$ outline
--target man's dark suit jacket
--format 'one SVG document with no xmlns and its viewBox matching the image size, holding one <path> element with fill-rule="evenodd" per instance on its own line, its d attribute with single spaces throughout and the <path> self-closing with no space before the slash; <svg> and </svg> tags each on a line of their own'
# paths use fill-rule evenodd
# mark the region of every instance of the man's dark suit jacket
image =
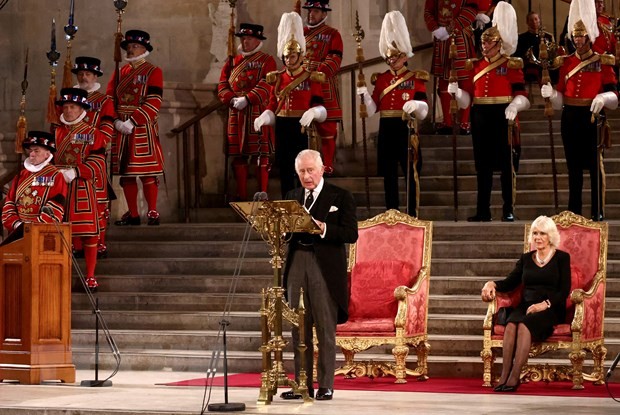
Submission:
<svg viewBox="0 0 620 415">
<path fill-rule="evenodd" d="M 347 255 L 345 244 L 357 242 L 358 232 L 355 203 L 352 195 L 349 191 L 330 184 L 325 181 L 323 187 L 310 212 L 314 218 L 327 224 L 327 231 L 324 239 L 319 235 L 312 235 L 314 250 L 322 274 L 330 290 L 330 294 L 339 306 L 338 317 L 338 325 L 346 322 L 348 318 L 348 312 L 349 292 L 347 274 Z M 293 254 L 299 245 L 299 241 L 303 234 L 293 234 L 290 242 L 285 266 L 283 284 L 286 289 L 290 262 Z M 289 192 L 286 196 L 286 200 L 298 200 L 303 206 L 305 193 L 302 186 Z"/>
</svg>

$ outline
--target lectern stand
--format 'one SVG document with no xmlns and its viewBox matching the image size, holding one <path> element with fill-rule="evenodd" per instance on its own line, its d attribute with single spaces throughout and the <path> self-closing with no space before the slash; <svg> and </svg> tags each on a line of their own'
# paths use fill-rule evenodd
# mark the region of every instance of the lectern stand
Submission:
<svg viewBox="0 0 620 415">
<path fill-rule="evenodd" d="M 282 269 L 285 245 L 291 234 L 297 232 L 320 234 L 321 230 L 308 213 L 297 201 L 280 201 L 246 202 L 231 203 L 232 207 L 255 229 L 270 247 L 271 262 L 274 274 L 272 287 L 262 292 L 261 317 L 262 345 L 260 349 L 262 353 L 262 363 L 261 386 L 257 404 L 270 404 L 279 386 L 290 386 L 303 397 L 304 402 L 312 401 L 308 393 L 308 378 L 303 364 L 306 351 L 305 341 L 312 341 L 312 339 L 304 339 L 303 330 L 305 312 L 302 292 L 297 310 L 290 309 L 284 298 L 285 290 L 282 286 Z M 298 383 L 288 378 L 283 366 L 283 350 L 289 342 L 282 337 L 282 328 L 283 318 L 299 328 L 300 338 L 298 349 L 302 356 Z"/>
<path fill-rule="evenodd" d="M 75 368 L 72 362 L 71 339 L 71 269 L 70 254 L 65 248 L 61 238 L 61 232 L 66 240 L 70 240 L 70 224 L 59 225 L 30 223 L 24 225 L 24 237 L 0 248 L 0 381 L 16 380 L 23 384 L 37 384 L 47 380 L 58 380 L 69 383 L 75 382 Z"/>
</svg>

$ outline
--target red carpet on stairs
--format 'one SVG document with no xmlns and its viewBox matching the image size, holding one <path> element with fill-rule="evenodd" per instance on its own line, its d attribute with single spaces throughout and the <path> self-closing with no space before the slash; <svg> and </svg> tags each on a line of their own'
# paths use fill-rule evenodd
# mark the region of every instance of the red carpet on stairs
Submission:
<svg viewBox="0 0 620 415">
<path fill-rule="evenodd" d="M 372 379 L 365 377 L 354 379 L 346 379 L 342 376 L 336 376 L 334 390 L 358 390 L 404 392 L 455 393 L 478 394 L 496 393 L 490 388 L 482 387 L 482 379 L 474 378 L 431 378 L 426 381 L 418 381 L 412 377 L 406 384 L 394 384 L 394 378 L 386 377 Z M 588 382 L 584 382 L 585 390 L 571 390 L 572 382 L 555 382 L 551 383 L 539 382 L 530 382 L 521 385 L 516 393 L 526 395 L 590 397 L 609 397 L 606 385 L 596 386 Z M 243 387 L 260 388 L 260 373 L 255 373 L 229 375 L 228 380 L 229 387 Z M 204 386 L 206 381 L 205 377 L 183 381 L 167 383 L 164 386 Z M 620 383 L 610 383 L 609 388 L 614 397 L 620 398 Z M 213 386 L 223 386 L 224 382 L 223 377 L 219 376 L 213 379 Z"/>
</svg>

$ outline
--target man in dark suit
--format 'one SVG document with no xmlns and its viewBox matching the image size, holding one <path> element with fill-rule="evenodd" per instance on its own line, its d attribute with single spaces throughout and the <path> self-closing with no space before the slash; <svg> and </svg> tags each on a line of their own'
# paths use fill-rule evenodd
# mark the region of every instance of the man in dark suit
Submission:
<svg viewBox="0 0 620 415">
<path fill-rule="evenodd" d="M 284 285 L 287 290 L 287 297 L 291 307 L 298 308 L 300 288 L 304 290 L 305 320 L 305 343 L 308 347 L 305 353 L 304 367 L 310 378 L 313 371 L 313 358 L 312 327 L 315 326 L 320 349 L 317 372 L 319 387 L 316 394 L 316 400 L 331 400 L 333 396 L 333 388 L 336 354 L 335 336 L 336 332 L 336 325 L 347 321 L 349 294 L 347 276 L 347 257 L 345 244 L 356 242 L 358 235 L 355 203 L 352 194 L 348 191 L 328 183 L 323 178 L 324 168 L 320 153 L 314 150 L 302 150 L 295 159 L 295 168 L 302 186 L 289 192 L 285 198 L 289 200 L 297 200 L 304 205 L 323 232 L 319 235 L 312 235 L 305 233 L 294 233 L 290 241 L 284 275 Z M 295 356 L 295 374 L 298 382 L 301 357 L 297 349 L 299 341 L 299 330 L 293 327 L 292 333 Z M 281 394 L 282 399 L 300 399 L 302 395 L 293 390 Z M 309 381 L 309 395 L 314 398 L 313 384 Z"/>
</svg>

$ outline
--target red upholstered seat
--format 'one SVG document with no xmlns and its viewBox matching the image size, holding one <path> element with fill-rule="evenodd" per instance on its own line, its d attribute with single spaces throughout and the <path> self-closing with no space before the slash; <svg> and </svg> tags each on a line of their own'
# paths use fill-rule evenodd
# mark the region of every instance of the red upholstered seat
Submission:
<svg viewBox="0 0 620 415">
<path fill-rule="evenodd" d="M 603 364 L 607 350 L 604 345 L 603 325 L 605 306 L 607 247 L 608 228 L 607 223 L 593 222 L 573 213 L 566 211 L 552 217 L 560 233 L 560 249 L 571 254 L 571 293 L 566 303 L 567 313 L 565 322 L 555 326 L 552 336 L 541 343 L 534 343 L 530 351 L 531 358 L 550 350 L 568 349 L 572 366 L 571 370 L 561 372 L 542 368 L 538 366 L 528 365 L 522 372 L 521 377 L 536 380 L 552 380 L 570 377 L 573 381 L 573 389 L 583 389 L 583 379 L 592 381 L 596 384 L 603 384 Z M 509 293 L 499 293 L 489 304 L 483 327 L 484 331 L 484 347 L 481 353 L 484 363 L 483 386 L 491 386 L 491 371 L 495 355 L 502 346 L 504 326 L 495 324 L 497 312 L 500 308 L 518 304 L 521 296 L 521 288 Z M 593 372 L 589 374 L 583 374 L 583 362 L 588 351 L 592 354 L 594 363 Z M 535 248 L 528 245 L 529 225 L 525 225 L 525 234 L 524 253 Z"/>
<path fill-rule="evenodd" d="M 427 358 L 430 347 L 427 342 L 427 322 L 432 232 L 432 222 L 418 220 L 395 210 L 390 210 L 373 218 L 359 223 L 359 237 L 357 243 L 350 247 L 349 264 L 349 280 L 351 294 L 349 308 L 349 322 L 337 326 L 337 342 L 345 356 L 345 364 L 335 372 L 349 376 L 374 376 L 388 374 L 395 376 L 398 383 L 404 383 L 407 374 L 427 378 Z M 393 345 L 394 364 L 354 362 L 355 353 L 386 344 Z M 407 369 L 405 363 L 410 346 L 416 350 L 418 358 L 416 370 Z"/>
</svg>

